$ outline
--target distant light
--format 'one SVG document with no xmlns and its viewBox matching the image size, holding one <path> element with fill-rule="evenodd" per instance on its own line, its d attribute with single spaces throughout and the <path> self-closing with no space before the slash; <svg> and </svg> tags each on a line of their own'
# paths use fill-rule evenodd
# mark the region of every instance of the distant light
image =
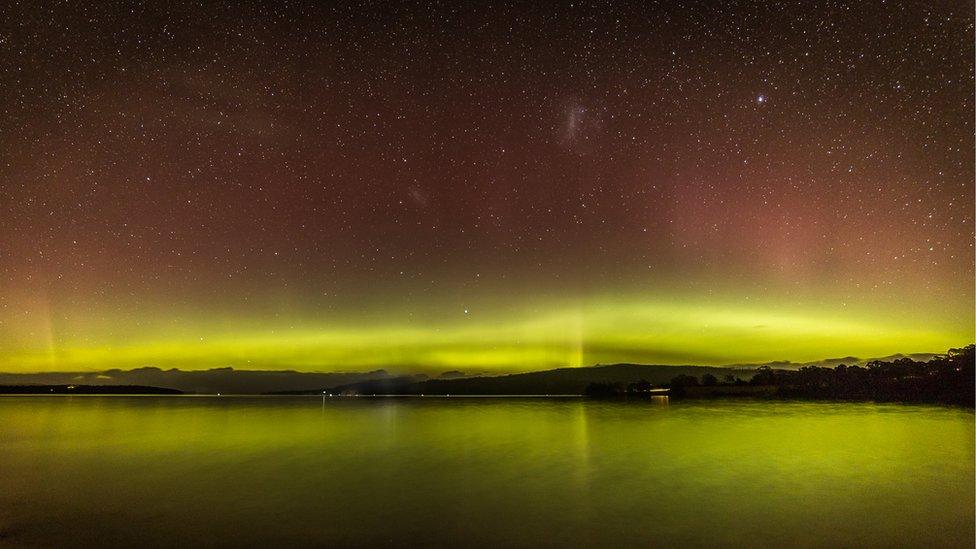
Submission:
<svg viewBox="0 0 976 549">
<path fill-rule="evenodd" d="M 766 97 L 763 95 L 759 95 L 756 100 L 758 102 L 756 103 L 762 104 L 766 102 Z"/>
</svg>

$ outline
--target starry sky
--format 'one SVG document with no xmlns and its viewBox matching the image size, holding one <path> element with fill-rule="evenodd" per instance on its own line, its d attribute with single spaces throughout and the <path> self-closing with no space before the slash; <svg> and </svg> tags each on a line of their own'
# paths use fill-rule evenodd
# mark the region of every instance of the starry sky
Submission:
<svg viewBox="0 0 976 549">
<path fill-rule="evenodd" d="M 942 351 L 974 340 L 974 34 L 973 2 L 842 2 L 298 3 L 174 2 L 6 2 L 0 9 L 0 370 L 16 372 L 142 367 L 211 368 L 502 372 L 614 362 L 718 364 Z"/>
</svg>

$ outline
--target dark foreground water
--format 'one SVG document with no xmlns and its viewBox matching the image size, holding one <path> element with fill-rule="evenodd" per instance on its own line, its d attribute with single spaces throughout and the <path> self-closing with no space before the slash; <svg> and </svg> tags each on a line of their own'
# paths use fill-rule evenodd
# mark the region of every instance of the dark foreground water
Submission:
<svg viewBox="0 0 976 549">
<path fill-rule="evenodd" d="M 738 402 L 629 403 L 534 399 L 358 399 L 183 397 L 0 397 L 0 545 L 197 545 L 335 546 L 406 545 L 555 546 L 843 546 L 847 547 L 974 546 L 974 417 L 971 411 L 938 407 L 861 404 Z"/>
</svg>

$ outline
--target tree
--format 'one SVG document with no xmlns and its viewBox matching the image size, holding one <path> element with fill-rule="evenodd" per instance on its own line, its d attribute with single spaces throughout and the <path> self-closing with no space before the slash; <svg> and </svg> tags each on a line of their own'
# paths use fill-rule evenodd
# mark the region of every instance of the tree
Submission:
<svg viewBox="0 0 976 549">
<path fill-rule="evenodd" d="M 776 373 L 769 365 L 764 365 L 757 368 L 756 372 L 751 381 L 752 384 L 757 385 L 772 385 L 776 383 Z"/>
<path fill-rule="evenodd" d="M 698 378 L 690 375 L 682 374 L 672 379 L 670 384 L 672 388 L 676 387 L 697 386 L 699 385 Z"/>
<path fill-rule="evenodd" d="M 600 397 L 602 398 L 616 396 L 624 394 L 624 389 L 621 383 L 617 382 L 608 382 L 604 383 L 594 382 L 588 385 L 585 391 L 586 395 L 592 397 Z"/>
<path fill-rule="evenodd" d="M 654 386 L 646 380 L 642 379 L 638 382 L 629 384 L 627 388 L 627 393 L 638 393 L 649 392 Z"/>
</svg>

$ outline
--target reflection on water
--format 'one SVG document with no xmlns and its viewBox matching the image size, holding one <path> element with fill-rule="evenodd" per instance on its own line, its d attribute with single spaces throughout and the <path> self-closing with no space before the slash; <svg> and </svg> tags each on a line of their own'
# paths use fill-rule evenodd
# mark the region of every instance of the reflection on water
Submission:
<svg viewBox="0 0 976 549">
<path fill-rule="evenodd" d="M 638 545 L 973 546 L 974 419 L 972 411 L 935 407 L 859 404 L 739 402 L 598 402 L 570 399 L 361 399 L 184 397 L 0 397 L 0 543 L 56 545 L 206 544 L 433 545 Z"/>
</svg>

